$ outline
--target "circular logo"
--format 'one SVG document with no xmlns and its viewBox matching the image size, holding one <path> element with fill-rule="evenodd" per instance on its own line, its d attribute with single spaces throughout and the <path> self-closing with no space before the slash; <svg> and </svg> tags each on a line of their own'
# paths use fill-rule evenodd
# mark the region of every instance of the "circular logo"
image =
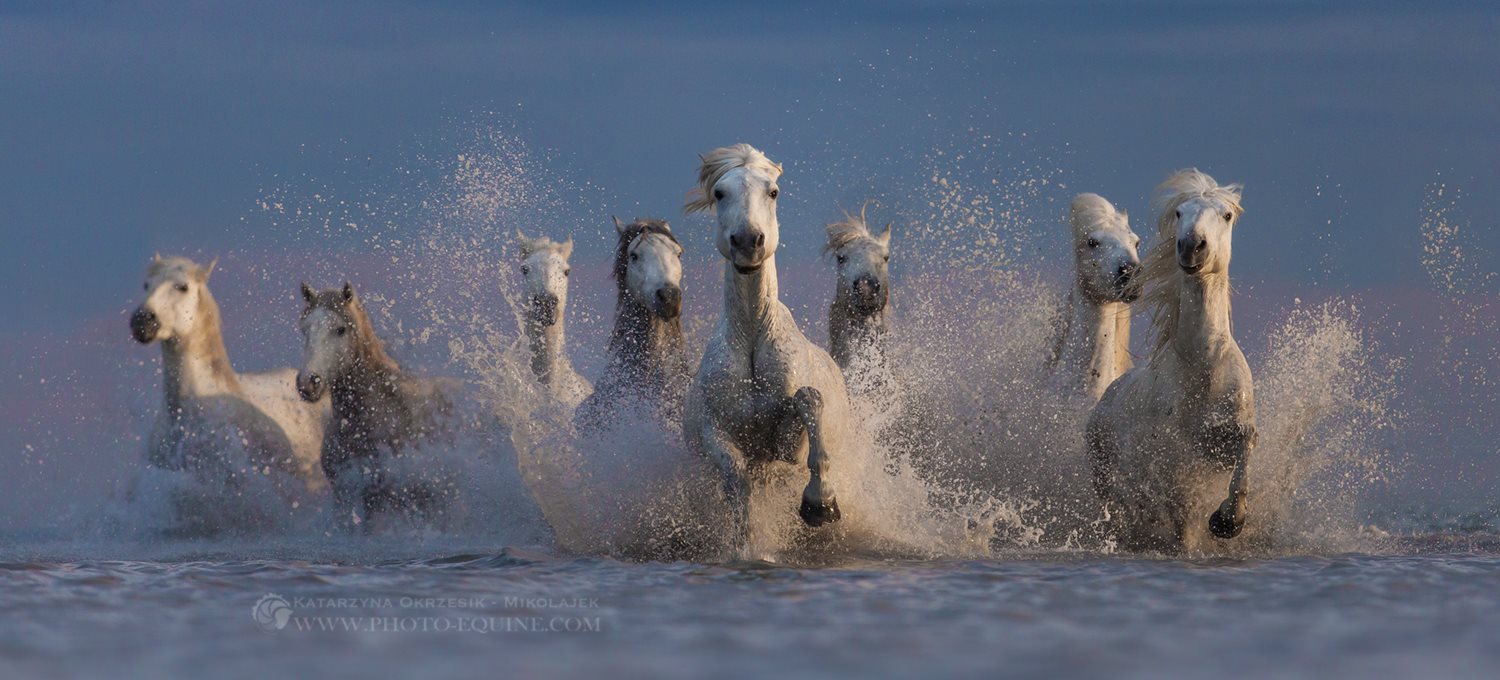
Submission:
<svg viewBox="0 0 1500 680">
<path fill-rule="evenodd" d="M 252 615 L 255 622 L 262 630 L 270 632 L 283 629 L 291 617 L 292 609 L 288 601 L 277 594 L 265 594 L 255 605 L 252 610 Z"/>
</svg>

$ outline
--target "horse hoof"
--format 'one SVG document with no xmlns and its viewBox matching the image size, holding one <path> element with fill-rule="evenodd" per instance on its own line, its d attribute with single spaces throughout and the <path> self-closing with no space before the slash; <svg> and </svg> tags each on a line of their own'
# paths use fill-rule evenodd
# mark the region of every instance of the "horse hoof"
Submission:
<svg viewBox="0 0 1500 680">
<path fill-rule="evenodd" d="M 1212 534 L 1219 539 L 1232 539 L 1239 535 L 1245 522 L 1237 515 L 1232 519 L 1228 519 L 1225 509 L 1221 508 L 1213 513 L 1209 519 L 1209 527 Z"/>
<path fill-rule="evenodd" d="M 815 503 L 804 495 L 799 511 L 799 515 L 806 525 L 815 528 L 841 519 L 841 513 L 835 498 L 831 498 L 825 503 Z"/>
</svg>

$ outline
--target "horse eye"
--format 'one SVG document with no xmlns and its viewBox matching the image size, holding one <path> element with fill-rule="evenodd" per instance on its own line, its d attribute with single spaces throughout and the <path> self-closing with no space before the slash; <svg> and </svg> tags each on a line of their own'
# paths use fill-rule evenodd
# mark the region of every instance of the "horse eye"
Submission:
<svg viewBox="0 0 1500 680">
<path fill-rule="evenodd" d="M 1223 214 L 1224 221 L 1228 222 L 1232 220 L 1232 214 L 1233 213 L 1227 212 Z"/>
<path fill-rule="evenodd" d="M 571 268 L 566 268 L 563 272 L 563 273 L 565 277 L 569 277 L 571 273 Z"/>
<path fill-rule="evenodd" d="M 521 272 L 523 276 L 528 276 L 530 273 L 530 267 L 527 265 L 522 265 Z"/>
<path fill-rule="evenodd" d="M 779 188 L 772 188 L 768 193 L 769 197 L 773 200 L 777 199 L 779 195 Z"/>
<path fill-rule="evenodd" d="M 719 189 L 714 189 L 714 196 L 715 200 L 724 200 L 724 194 L 723 190 Z"/>
<path fill-rule="evenodd" d="M 143 290 L 148 291 L 150 290 L 150 287 L 149 282 L 145 282 L 147 283 L 143 283 Z"/>
<path fill-rule="evenodd" d="M 630 260 L 633 261 L 637 261 L 639 258 L 638 253 L 631 253 L 630 256 Z"/>
<path fill-rule="evenodd" d="M 1182 212 L 1179 208 L 1175 213 L 1177 219 L 1181 219 L 1182 217 Z"/>
<path fill-rule="evenodd" d="M 187 284 L 183 283 L 177 283 L 175 289 L 180 293 L 185 293 L 189 290 Z"/>
<path fill-rule="evenodd" d="M 340 337 L 346 336 L 347 331 L 347 327 L 343 326 L 340 326 L 335 329 L 335 334 Z"/>
<path fill-rule="evenodd" d="M 1092 249 L 1099 247 L 1100 244 L 1098 240 L 1092 238 L 1087 241 L 1088 247 Z"/>
<path fill-rule="evenodd" d="M 890 256 L 889 254 L 883 256 L 883 261 L 885 262 L 889 262 Z"/>
<path fill-rule="evenodd" d="M 846 256 L 844 255 L 838 255 L 836 259 L 839 264 L 844 264 L 846 261 Z"/>
</svg>

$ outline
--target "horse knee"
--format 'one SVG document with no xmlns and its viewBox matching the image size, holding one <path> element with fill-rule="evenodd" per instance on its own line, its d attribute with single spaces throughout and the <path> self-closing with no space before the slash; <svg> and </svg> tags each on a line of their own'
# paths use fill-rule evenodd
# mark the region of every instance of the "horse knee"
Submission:
<svg viewBox="0 0 1500 680">
<path fill-rule="evenodd" d="M 821 415 L 824 404 L 823 396 L 817 388 L 810 386 L 805 386 L 798 389 L 794 396 L 799 413 L 804 419 L 811 418 L 816 418 Z"/>
</svg>

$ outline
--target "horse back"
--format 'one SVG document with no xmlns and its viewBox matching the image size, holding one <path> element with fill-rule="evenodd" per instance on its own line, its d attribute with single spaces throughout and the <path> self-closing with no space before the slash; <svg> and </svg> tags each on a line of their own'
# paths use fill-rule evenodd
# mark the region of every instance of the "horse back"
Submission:
<svg viewBox="0 0 1500 680">
<path fill-rule="evenodd" d="M 314 403 L 307 403 L 298 396 L 295 385 L 296 370 L 288 367 L 265 372 L 240 374 L 239 380 L 245 401 L 261 411 L 282 430 L 291 446 L 297 472 L 314 488 L 322 486 L 322 475 L 318 468 L 325 429 L 331 416 L 331 408 L 327 399 Z"/>
</svg>

